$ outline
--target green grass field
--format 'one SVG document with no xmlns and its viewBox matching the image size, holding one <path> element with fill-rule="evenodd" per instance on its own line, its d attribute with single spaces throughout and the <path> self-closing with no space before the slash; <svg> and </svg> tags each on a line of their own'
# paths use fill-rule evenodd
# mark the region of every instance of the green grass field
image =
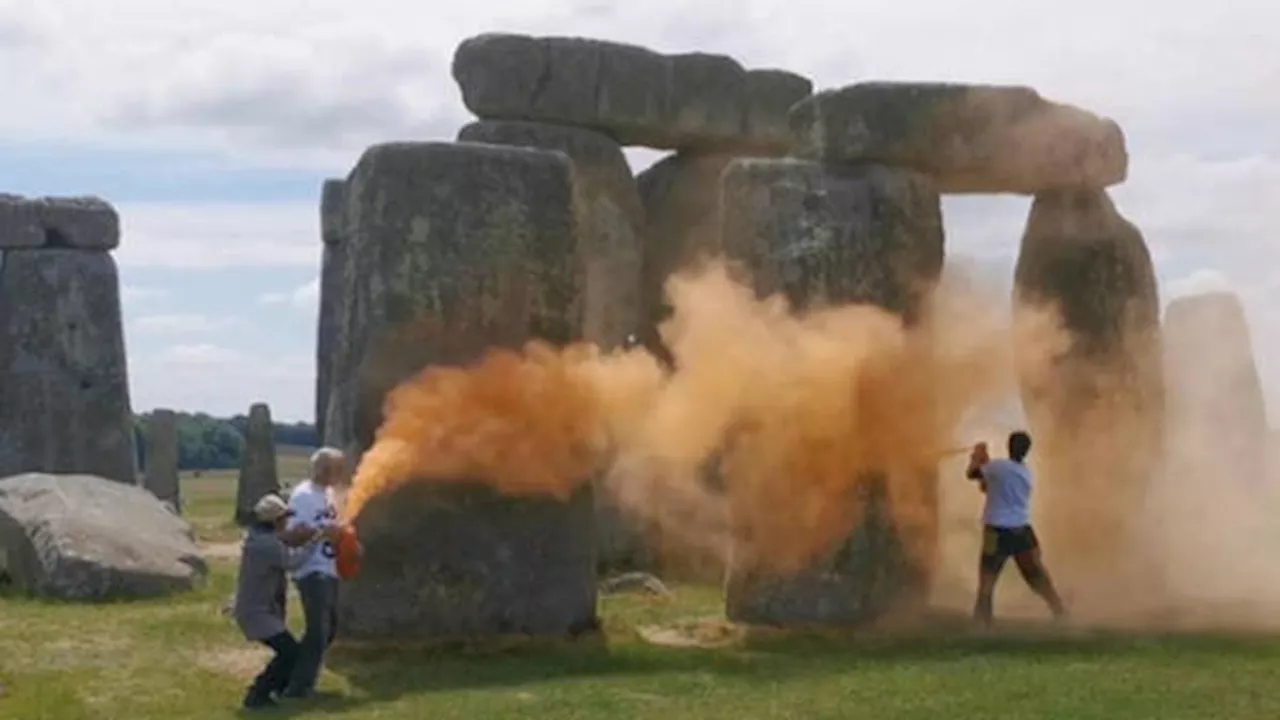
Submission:
<svg viewBox="0 0 1280 720">
<path fill-rule="evenodd" d="M 962 628 L 915 637 L 759 637 L 719 650 L 666 647 L 644 642 L 635 629 L 718 615 L 722 608 L 718 588 L 677 586 L 669 603 L 635 596 L 602 599 L 605 639 L 537 647 L 380 652 L 339 648 L 331 655 L 317 701 L 275 713 L 343 718 L 414 720 L 421 718 L 774 718 L 1107 718 L 1280 718 L 1280 640 L 1213 636 L 1025 635 L 976 635 Z M 174 599 L 87 606 L 51 603 L 13 597 L 0 597 L 0 717 L 18 720 L 236 718 L 243 688 L 267 656 L 243 641 L 218 608 L 234 587 L 235 567 L 230 560 L 215 560 L 208 588 Z M 235 473 L 209 473 L 183 480 L 187 512 L 203 543 L 227 543 L 238 537 L 230 519 Z M 283 480 L 302 477 L 306 459 L 284 454 L 281 459 Z"/>
</svg>

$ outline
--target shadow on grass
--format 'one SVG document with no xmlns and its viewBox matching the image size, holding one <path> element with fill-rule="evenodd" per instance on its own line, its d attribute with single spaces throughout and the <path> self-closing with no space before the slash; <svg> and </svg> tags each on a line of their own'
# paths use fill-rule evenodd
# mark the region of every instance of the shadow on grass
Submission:
<svg viewBox="0 0 1280 720">
<path fill-rule="evenodd" d="M 1064 632 L 1042 626 L 1012 627 L 992 633 L 979 633 L 951 623 L 902 633 L 876 634 L 836 633 L 755 633 L 738 647 L 717 650 L 662 647 L 628 639 L 607 644 L 601 639 L 532 644 L 504 649 L 444 648 L 335 648 L 326 664 L 371 702 L 392 701 L 402 696 L 454 690 L 510 687 L 568 679 L 637 678 L 642 676 L 696 674 L 748 682 L 781 682 L 876 669 L 962 662 L 976 658 L 1032 662 L 1065 658 L 1082 662 L 1128 656 L 1181 658 L 1223 656 L 1280 659 L 1280 647 L 1275 636 L 1266 637 L 1224 634 L 1124 634 L 1113 632 Z"/>
</svg>

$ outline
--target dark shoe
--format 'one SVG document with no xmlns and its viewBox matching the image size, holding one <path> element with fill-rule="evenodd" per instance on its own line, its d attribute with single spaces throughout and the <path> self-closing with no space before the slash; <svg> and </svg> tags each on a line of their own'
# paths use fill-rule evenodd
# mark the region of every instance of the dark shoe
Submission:
<svg viewBox="0 0 1280 720">
<path fill-rule="evenodd" d="M 277 703 L 267 694 L 259 692 L 254 689 L 250 689 L 246 695 L 243 702 L 243 709 L 250 710 L 269 709 L 277 707 Z"/>
</svg>

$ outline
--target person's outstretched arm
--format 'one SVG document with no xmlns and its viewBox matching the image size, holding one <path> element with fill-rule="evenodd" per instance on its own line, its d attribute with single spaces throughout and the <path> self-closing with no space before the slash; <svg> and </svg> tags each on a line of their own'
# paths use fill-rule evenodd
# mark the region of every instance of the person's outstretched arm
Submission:
<svg viewBox="0 0 1280 720">
<path fill-rule="evenodd" d="M 978 481 L 980 489 L 985 493 L 987 490 L 987 485 L 983 469 L 989 460 L 985 443 L 978 443 L 974 448 L 971 454 L 968 467 L 966 471 L 966 478 L 973 480 Z"/>
</svg>

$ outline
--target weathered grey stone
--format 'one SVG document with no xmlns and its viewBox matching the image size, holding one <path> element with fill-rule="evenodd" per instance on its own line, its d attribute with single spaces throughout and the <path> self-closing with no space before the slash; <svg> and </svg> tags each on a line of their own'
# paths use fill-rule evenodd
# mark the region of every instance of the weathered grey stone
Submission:
<svg viewBox="0 0 1280 720">
<path fill-rule="evenodd" d="M 929 177 L 907 170 L 872 165 L 850 168 L 829 167 L 805 161 L 752 159 L 733 161 L 722 174 L 723 247 L 726 255 L 747 268 L 760 296 L 782 292 L 797 309 L 822 304 L 868 303 L 902 316 L 909 324 L 917 320 L 924 297 L 940 277 L 943 259 L 943 237 L 939 194 Z M 733 551 L 726 581 L 726 610 L 730 620 L 767 625 L 854 625 L 874 620 L 888 612 L 924 603 L 930 586 L 937 540 L 936 471 L 929 467 L 895 483 L 917 483 L 925 506 L 916 527 L 895 526 L 887 517 L 884 474 L 870 473 L 863 484 L 864 514 L 849 536 L 801 571 L 786 575 L 755 565 L 747 545 Z"/>
<path fill-rule="evenodd" d="M 144 489 L 89 475 L 53 475 L 32 473 L 0 478 L 0 542 L 5 572 L 18 587 L 35 595 L 74 600 L 93 600 L 158 596 L 199 587 L 207 576 L 207 566 L 197 550 L 189 526 Z"/>
<path fill-rule="evenodd" d="M 135 445 L 116 266 L 109 253 L 79 250 L 37 249 L 6 251 L 0 273 L 0 365 L 0 477 L 27 472 L 74 473 L 92 474 L 131 484 L 137 484 Z"/>
<path fill-rule="evenodd" d="M 583 327 L 581 249 L 572 162 L 562 152 L 469 143 L 403 143 L 368 148 L 347 182 L 350 255 L 349 342 L 357 351 L 348 406 L 339 410 L 353 437 L 342 442 L 363 451 L 372 444 L 387 392 L 426 366 L 470 364 L 489 347 L 518 348 L 534 336 L 556 344 L 579 338 Z M 593 503 L 588 489 L 568 503 L 523 499 L 501 499 L 473 483 L 418 483 L 371 501 L 354 521 L 367 553 L 362 574 L 344 586 L 339 617 L 346 636 L 360 638 L 436 638 L 513 633 L 560 635 L 594 627 L 596 590 Z"/>
<path fill-rule="evenodd" d="M 600 594 L 617 594 L 633 592 L 640 592 L 655 596 L 667 598 L 671 597 L 672 593 L 660 579 L 650 573 L 642 572 L 629 572 L 609 577 L 600 583 Z"/>
<path fill-rule="evenodd" d="M 789 122 L 789 109 L 812 94 L 813 86 L 810 80 L 794 73 L 775 69 L 759 69 L 746 72 L 746 131 L 749 136 L 768 139 L 766 145 L 784 150 L 791 145 L 791 132 Z"/>
<path fill-rule="evenodd" d="M 929 177 L 908 170 L 872 165 L 844 168 L 791 159 L 740 159 L 731 163 L 722 174 L 722 249 L 729 257 L 739 260 L 751 272 L 759 294 L 784 293 L 795 308 L 820 303 L 870 303 L 914 320 L 920 301 L 940 276 L 943 257 L 943 238 L 939 193 Z"/>
<path fill-rule="evenodd" d="M 38 247 L 110 250 L 118 247 L 120 234 L 119 216 L 111 205 L 96 197 L 29 198 L 8 194 L 0 194 L 0 248 L 33 248 Z"/>
<path fill-rule="evenodd" d="M 563 152 L 573 161 L 576 175 L 575 186 L 581 246 L 580 252 L 585 274 L 585 292 L 582 302 L 584 317 L 582 337 L 607 349 L 619 346 L 638 328 L 640 320 L 640 279 L 642 258 L 641 237 L 645 219 L 635 182 L 620 147 L 611 138 L 592 131 L 551 124 L 511 121 L 481 121 L 466 126 L 459 132 L 458 141 L 538 148 Z"/>
<path fill-rule="evenodd" d="M 826 627 L 855 626 L 872 622 L 894 611 L 909 611 L 924 606 L 930 588 L 931 568 L 914 561 L 903 540 L 892 524 L 886 500 L 883 478 L 872 478 L 866 484 L 864 516 L 850 536 L 798 573 L 785 576 L 757 568 L 731 555 L 726 583 L 726 616 L 733 622 L 782 627 Z M 927 478 L 936 483 L 936 473 Z"/>
<path fill-rule="evenodd" d="M 785 150 L 790 135 L 781 131 L 788 108 L 812 91 L 812 84 L 799 76 L 778 71 L 750 73 L 730 57 L 700 53 L 664 55 L 636 46 L 581 38 L 543 37 L 491 33 L 470 38 L 459 45 L 453 60 L 453 74 L 462 91 L 464 104 L 480 118 L 539 121 L 579 126 L 604 132 L 623 144 L 678 149 Z"/>
<path fill-rule="evenodd" d="M 0 248 L 35 248 L 44 246 L 46 239 L 38 204 L 26 197 L 10 194 L 0 193 Z"/>
<path fill-rule="evenodd" d="M 660 351 L 657 327 L 670 316 L 671 310 L 664 293 L 665 282 L 673 273 L 704 258 L 718 254 L 721 247 L 720 205 L 721 199 L 721 175 L 733 156 L 718 154 L 698 154 L 680 153 L 663 158 L 637 176 L 637 184 L 647 219 L 645 234 L 641 292 L 643 312 L 642 342 L 652 350 Z"/>
<path fill-rule="evenodd" d="M 181 500 L 178 461 L 178 440 L 176 416 L 172 410 L 157 409 L 146 418 L 144 487 L 159 499 L 174 508 L 177 512 L 181 513 Z"/>
<path fill-rule="evenodd" d="M 235 518 L 238 524 L 247 525 L 252 522 L 254 505 L 266 494 L 279 492 L 280 488 L 273 432 L 273 424 L 269 407 L 263 403 L 257 403 L 251 406 L 246 427 L 244 452 L 238 477 Z"/>
<path fill-rule="evenodd" d="M 1158 292 L 1150 255 L 1139 230 L 1121 216 L 1104 190 L 1065 190 L 1040 193 L 1032 205 L 1015 272 L 1015 307 L 1021 312 L 1056 306 L 1070 341 L 1065 347 L 1018 347 L 1030 357 L 1054 353 L 1047 367 L 1043 362 L 1022 362 L 1022 397 L 1032 435 L 1040 508 L 1036 526 L 1046 543 L 1069 545 L 1072 551 L 1054 557 L 1054 573 L 1065 586 L 1104 583 L 1114 592 L 1132 583 L 1135 591 L 1152 580 L 1153 565 L 1141 555 L 1143 543 L 1129 541 L 1149 485 L 1158 472 L 1165 426 Z"/>
<path fill-rule="evenodd" d="M 620 146 L 610 138 L 594 131 L 545 123 L 514 121 L 481 121 L 467 125 L 459 132 L 458 141 L 539 148 L 564 152 L 574 163 L 584 281 L 582 338 L 609 350 L 617 347 L 640 328 L 641 311 L 640 288 L 644 216 L 634 179 Z M 601 485 L 596 493 L 599 563 L 606 568 L 642 565 L 646 556 L 643 534 L 609 501 Z"/>
<path fill-rule="evenodd" d="M 1075 107 L 1045 101 L 1034 89 L 1012 86 L 877 82 L 858 84 L 813 95 L 792 107 L 789 121 L 795 136 L 794 154 L 804 158 L 839 164 L 878 163 L 912 168 L 935 176 L 942 193 L 984 192 L 1033 194 L 1042 190 L 1079 187 L 1103 188 L 1123 181 L 1127 175 L 1127 155 L 1124 136 L 1118 124 Z"/>
<path fill-rule="evenodd" d="M 345 638 L 444 641 L 511 635 L 574 635 L 596 629 L 596 585 L 591 491 L 583 488 L 568 504 L 549 499 L 503 498 L 482 485 L 461 484 L 448 488 L 423 484 L 413 484 L 373 499 L 362 512 L 357 525 L 367 553 L 359 577 L 344 584 L 340 599 L 339 623 Z"/>
<path fill-rule="evenodd" d="M 345 181 L 341 179 L 330 178 L 325 180 L 322 186 L 321 209 L 321 227 L 322 241 L 327 245 L 341 243 L 345 237 Z"/>
<path fill-rule="evenodd" d="M 341 315 L 344 305 L 345 277 L 348 249 L 345 240 L 345 184 L 342 180 L 330 179 L 323 184 L 321 208 L 321 228 L 324 245 L 321 266 L 317 329 L 316 379 L 315 396 L 315 420 L 318 438 L 325 438 L 329 399 L 336 373 L 334 369 L 344 364 L 340 356 L 351 352 L 342 336 L 343 325 Z"/>
<path fill-rule="evenodd" d="M 1199 483 L 1236 484 L 1243 489 L 1266 488 L 1268 473 L 1268 426 L 1263 389 L 1254 360 L 1251 336 L 1243 305 L 1234 293 L 1216 292 L 1175 299 L 1167 306 L 1162 330 L 1164 366 L 1171 436 L 1169 450 L 1174 459 L 1169 466 Z"/>
</svg>

